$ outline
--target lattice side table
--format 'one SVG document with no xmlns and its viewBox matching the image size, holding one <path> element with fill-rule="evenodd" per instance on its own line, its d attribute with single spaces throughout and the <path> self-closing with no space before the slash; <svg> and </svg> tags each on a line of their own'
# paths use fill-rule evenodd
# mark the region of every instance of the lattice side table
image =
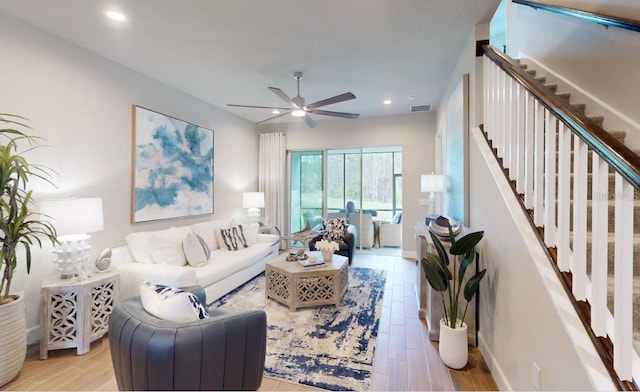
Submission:
<svg viewBox="0 0 640 392">
<path fill-rule="evenodd" d="M 108 319 L 118 298 L 119 282 L 119 273 L 115 270 L 109 270 L 95 275 L 82 281 L 77 278 L 68 279 L 50 278 L 43 280 L 41 291 L 42 308 L 41 315 L 41 326 L 40 359 L 46 359 L 50 350 L 77 347 L 77 356 L 87 353 L 90 348 L 90 343 L 102 337 L 108 330 Z"/>
</svg>

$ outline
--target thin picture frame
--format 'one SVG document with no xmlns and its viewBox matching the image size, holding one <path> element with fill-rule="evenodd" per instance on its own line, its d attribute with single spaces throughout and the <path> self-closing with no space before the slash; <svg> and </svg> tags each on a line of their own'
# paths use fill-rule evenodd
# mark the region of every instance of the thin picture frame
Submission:
<svg viewBox="0 0 640 392">
<path fill-rule="evenodd" d="M 214 131 L 171 116 L 132 104 L 132 155 L 132 188 L 131 219 L 132 223 L 191 217 L 214 213 Z"/>
</svg>

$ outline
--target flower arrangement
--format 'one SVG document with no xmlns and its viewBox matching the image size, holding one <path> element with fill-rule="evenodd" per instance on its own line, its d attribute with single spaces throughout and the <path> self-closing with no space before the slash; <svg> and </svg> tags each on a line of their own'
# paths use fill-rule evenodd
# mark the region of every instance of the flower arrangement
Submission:
<svg viewBox="0 0 640 392">
<path fill-rule="evenodd" d="M 317 249 L 321 251 L 331 251 L 332 253 L 339 250 L 339 246 L 338 242 L 325 240 L 323 239 L 324 240 L 317 241 L 315 244 L 316 249 Z"/>
</svg>

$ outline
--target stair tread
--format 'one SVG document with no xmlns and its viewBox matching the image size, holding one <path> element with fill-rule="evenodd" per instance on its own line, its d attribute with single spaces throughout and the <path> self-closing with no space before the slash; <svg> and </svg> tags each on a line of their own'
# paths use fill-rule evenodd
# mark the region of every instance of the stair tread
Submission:
<svg viewBox="0 0 640 392">
<path fill-rule="evenodd" d="M 634 244 L 640 244 L 640 233 L 634 233 L 633 236 L 633 240 Z M 615 237 L 615 233 L 611 232 L 607 232 L 609 242 L 614 241 Z M 588 243 L 592 236 L 592 232 L 588 231 L 587 232 L 587 241 Z M 570 235 L 573 236 L 573 231 L 570 231 Z"/>
</svg>

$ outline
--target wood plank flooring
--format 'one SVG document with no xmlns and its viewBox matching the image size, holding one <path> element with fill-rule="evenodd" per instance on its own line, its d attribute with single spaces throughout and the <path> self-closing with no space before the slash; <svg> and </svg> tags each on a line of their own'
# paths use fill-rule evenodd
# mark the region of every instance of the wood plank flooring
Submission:
<svg viewBox="0 0 640 392">
<path fill-rule="evenodd" d="M 439 358 L 437 343 L 429 341 L 426 323 L 418 318 L 418 307 L 414 289 L 416 269 L 415 261 L 395 257 L 366 254 L 357 254 L 352 267 L 378 268 L 387 270 L 387 277 L 379 332 L 377 340 L 371 391 L 395 390 L 418 390 L 458 391 L 471 390 L 498 390 L 496 385 L 478 349 L 470 347 L 468 366 L 460 370 L 452 370 L 443 365 Z M 17 378 L 0 389 L 9 391 L 18 390 L 84 391 L 91 390 L 103 391 L 118 390 L 113 373 L 107 337 L 91 344 L 91 352 L 77 357 L 75 349 L 58 350 L 50 351 L 48 360 L 39 360 L 39 348 L 37 344 L 29 347 L 25 364 Z M 316 390 L 300 385 L 265 377 L 260 390 L 281 391 Z"/>
</svg>

